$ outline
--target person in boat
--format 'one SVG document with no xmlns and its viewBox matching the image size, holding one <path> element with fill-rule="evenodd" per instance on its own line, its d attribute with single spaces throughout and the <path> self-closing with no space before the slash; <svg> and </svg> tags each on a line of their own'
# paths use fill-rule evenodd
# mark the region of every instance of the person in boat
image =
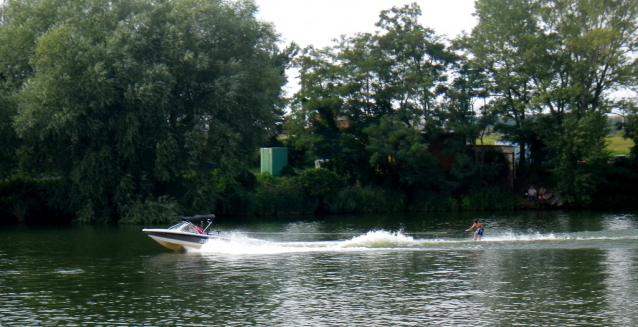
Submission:
<svg viewBox="0 0 638 327">
<path fill-rule="evenodd" d="M 481 240 L 484 230 L 484 225 L 480 223 L 479 223 L 477 219 L 474 219 L 473 221 L 473 225 L 468 229 L 465 231 L 468 232 L 474 229 L 474 233 L 473 240 Z"/>
<path fill-rule="evenodd" d="M 205 234 L 204 231 L 203 226 L 203 222 L 200 222 L 200 224 L 195 226 L 196 229 L 199 234 Z"/>
</svg>

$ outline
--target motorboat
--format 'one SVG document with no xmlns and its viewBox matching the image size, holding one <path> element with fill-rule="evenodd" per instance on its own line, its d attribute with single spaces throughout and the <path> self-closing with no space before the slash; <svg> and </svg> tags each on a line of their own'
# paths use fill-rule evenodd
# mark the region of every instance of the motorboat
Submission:
<svg viewBox="0 0 638 327">
<path fill-rule="evenodd" d="M 218 231 L 212 232 L 209 230 L 215 219 L 215 214 L 187 216 L 182 217 L 180 222 L 168 228 L 145 228 L 141 230 L 154 240 L 165 247 L 174 250 L 178 250 L 182 248 L 192 248 L 199 249 L 211 239 L 223 239 L 224 237 L 220 236 Z"/>
</svg>

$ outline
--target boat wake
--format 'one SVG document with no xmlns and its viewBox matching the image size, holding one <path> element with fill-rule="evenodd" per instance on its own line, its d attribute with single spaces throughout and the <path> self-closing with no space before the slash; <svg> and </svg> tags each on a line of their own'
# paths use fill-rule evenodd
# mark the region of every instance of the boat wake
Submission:
<svg viewBox="0 0 638 327">
<path fill-rule="evenodd" d="M 482 241 L 472 241 L 470 233 L 457 237 L 425 238 L 417 238 L 400 231 L 373 230 L 344 240 L 326 241 L 268 241 L 249 237 L 246 233 L 237 232 L 227 233 L 223 239 L 212 239 L 199 249 L 189 249 L 188 252 L 238 254 L 275 254 L 301 252 L 368 251 L 381 250 L 439 250 L 489 248 L 515 249 L 520 248 L 530 249 L 537 248 L 583 248 L 607 246 L 620 243 L 635 247 L 638 239 L 638 230 L 628 230 L 623 233 L 613 232 L 604 232 L 550 233 L 546 234 L 535 232 L 524 234 L 519 234 L 511 232 L 504 232 L 483 237 Z"/>
</svg>

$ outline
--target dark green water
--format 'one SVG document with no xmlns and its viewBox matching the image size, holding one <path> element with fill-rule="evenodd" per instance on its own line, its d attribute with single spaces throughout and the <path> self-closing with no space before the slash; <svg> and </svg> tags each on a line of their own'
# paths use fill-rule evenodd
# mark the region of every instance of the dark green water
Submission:
<svg viewBox="0 0 638 327">
<path fill-rule="evenodd" d="M 311 221 L 259 219 L 224 222 L 218 226 L 232 241 L 208 242 L 201 251 L 171 252 L 141 233 L 141 228 L 167 226 L 72 226 L 60 227 L 0 226 L 0 326 L 422 326 L 428 325 L 483 326 L 636 326 L 638 320 L 638 213 L 544 212 L 516 212 L 508 213 L 336 216 L 315 218 Z M 469 233 L 464 233 L 473 218 L 478 218 L 487 226 L 483 241 L 473 242 Z"/>
</svg>

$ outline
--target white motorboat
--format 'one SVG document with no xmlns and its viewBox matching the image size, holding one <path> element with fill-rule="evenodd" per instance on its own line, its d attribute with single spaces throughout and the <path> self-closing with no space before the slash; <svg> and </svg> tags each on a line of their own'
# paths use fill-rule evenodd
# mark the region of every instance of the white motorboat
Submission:
<svg viewBox="0 0 638 327">
<path fill-rule="evenodd" d="M 182 217 L 182 221 L 166 229 L 152 228 L 144 228 L 142 231 L 161 245 L 172 250 L 177 250 L 183 248 L 193 248 L 198 249 L 211 239 L 224 239 L 224 237 L 219 236 L 219 232 L 210 232 L 209 229 L 215 218 L 214 214 L 200 215 Z"/>
</svg>

